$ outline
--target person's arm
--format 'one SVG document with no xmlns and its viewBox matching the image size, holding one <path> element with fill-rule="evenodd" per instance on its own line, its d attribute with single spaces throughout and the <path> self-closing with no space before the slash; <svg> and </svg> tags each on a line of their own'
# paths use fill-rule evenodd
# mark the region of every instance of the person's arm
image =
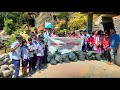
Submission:
<svg viewBox="0 0 120 90">
<path fill-rule="evenodd" d="M 38 51 L 40 51 L 45 48 L 45 44 L 43 44 L 41 48 L 38 49 Z"/>
<path fill-rule="evenodd" d="M 22 45 L 18 44 L 17 45 L 16 47 L 14 44 L 13 44 L 11 47 L 11 52 L 13 52 Z M 14 47 L 15 47 L 15 48 L 14 49 Z"/>
</svg>

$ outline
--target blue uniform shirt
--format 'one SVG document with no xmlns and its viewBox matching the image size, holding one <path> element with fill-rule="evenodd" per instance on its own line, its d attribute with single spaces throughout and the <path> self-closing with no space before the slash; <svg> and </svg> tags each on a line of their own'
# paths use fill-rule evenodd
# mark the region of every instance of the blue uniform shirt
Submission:
<svg viewBox="0 0 120 90">
<path fill-rule="evenodd" d="M 21 47 L 19 47 L 13 52 L 11 52 L 11 59 L 18 60 L 20 60 L 21 56 Z M 11 48 L 16 48 L 16 46 L 20 43 L 18 41 L 14 42 L 11 46 Z"/>
<path fill-rule="evenodd" d="M 29 51 L 28 46 L 23 46 L 21 47 L 22 51 L 22 59 L 28 59 L 29 57 Z"/>
</svg>

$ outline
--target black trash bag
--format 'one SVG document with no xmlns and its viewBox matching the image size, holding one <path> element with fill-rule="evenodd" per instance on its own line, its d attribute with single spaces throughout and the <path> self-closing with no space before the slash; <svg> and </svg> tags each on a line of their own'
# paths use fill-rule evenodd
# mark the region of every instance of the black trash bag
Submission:
<svg viewBox="0 0 120 90">
<path fill-rule="evenodd" d="M 54 59 L 55 54 L 54 56 L 53 54 L 49 52 L 47 58 L 47 62 L 49 63 L 50 62 L 53 57 Z"/>
<path fill-rule="evenodd" d="M 53 57 L 50 62 L 51 65 L 57 65 L 57 62 Z"/>
<path fill-rule="evenodd" d="M 63 63 L 64 62 L 69 63 L 70 62 L 69 59 L 68 55 L 70 54 L 64 54 L 62 55 L 61 55 Z"/>
<path fill-rule="evenodd" d="M 78 60 L 83 61 L 85 61 L 85 52 L 80 51 L 79 53 Z"/>
<path fill-rule="evenodd" d="M 96 60 L 96 55 L 92 55 L 90 58 L 90 60 Z"/>
<path fill-rule="evenodd" d="M 62 58 L 60 54 L 55 54 L 55 59 L 57 62 L 61 62 L 62 60 Z"/>
<path fill-rule="evenodd" d="M 87 51 L 86 54 L 89 58 L 90 57 L 94 54 L 90 51 Z"/>
<path fill-rule="evenodd" d="M 99 53 L 95 55 L 96 59 L 99 60 L 101 59 L 101 54 Z"/>
<path fill-rule="evenodd" d="M 70 52 L 69 55 L 69 60 L 72 61 L 77 60 L 77 56 L 72 52 Z"/>
<path fill-rule="evenodd" d="M 73 52 L 76 56 L 78 61 L 79 54 L 79 51 L 75 51 Z"/>
</svg>

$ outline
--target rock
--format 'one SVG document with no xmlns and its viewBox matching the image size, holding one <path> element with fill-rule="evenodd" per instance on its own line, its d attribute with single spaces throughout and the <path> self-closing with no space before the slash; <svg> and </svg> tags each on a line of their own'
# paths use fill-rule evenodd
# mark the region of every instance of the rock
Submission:
<svg viewBox="0 0 120 90">
<path fill-rule="evenodd" d="M 11 75 L 15 74 L 14 73 L 14 69 L 13 68 L 9 68 L 10 72 L 11 70 Z"/>
<path fill-rule="evenodd" d="M 3 55 L 0 55 L 0 61 L 4 60 L 5 58 L 5 54 L 1 54 Z"/>
<path fill-rule="evenodd" d="M 12 75 L 12 78 L 14 78 L 14 75 Z"/>
<path fill-rule="evenodd" d="M 2 75 L 2 70 L 0 68 L 0 77 L 2 77 L 3 73 Z"/>
<path fill-rule="evenodd" d="M 7 70 L 9 66 L 7 65 L 1 65 L 1 69 L 2 71 Z"/>
<path fill-rule="evenodd" d="M 77 57 L 72 51 L 71 53 L 70 51 L 69 56 L 70 61 L 73 61 L 77 59 Z"/>
<path fill-rule="evenodd" d="M 2 71 L 3 75 L 3 77 L 7 77 L 11 75 L 11 71 L 9 70 L 4 70 L 6 71 Z"/>
<path fill-rule="evenodd" d="M 4 61 L 6 64 L 9 60 L 9 58 L 5 58 Z"/>
<path fill-rule="evenodd" d="M 4 58 L 9 58 L 9 54 L 8 54 L 4 56 L 6 57 Z"/>
<path fill-rule="evenodd" d="M 9 60 L 7 63 L 8 65 L 13 64 L 12 60 Z"/>
<path fill-rule="evenodd" d="M 14 64 L 12 64 L 8 66 L 10 67 L 8 68 L 12 68 L 15 69 Z"/>
<path fill-rule="evenodd" d="M 50 64 L 52 65 L 56 65 L 57 63 L 57 61 L 53 59 L 53 61 L 51 58 Z"/>
</svg>

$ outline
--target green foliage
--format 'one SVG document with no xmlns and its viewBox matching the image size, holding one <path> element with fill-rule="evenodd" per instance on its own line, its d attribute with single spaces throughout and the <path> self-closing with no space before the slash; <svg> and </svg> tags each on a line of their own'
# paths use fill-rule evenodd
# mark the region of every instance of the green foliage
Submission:
<svg viewBox="0 0 120 90">
<path fill-rule="evenodd" d="M 58 31 L 61 33 L 66 33 L 67 31 L 67 29 L 63 29 Z"/>
<path fill-rule="evenodd" d="M 7 46 L 8 44 L 8 46 L 11 45 L 16 39 L 16 35 L 17 35 L 24 31 L 24 28 L 22 27 L 18 29 L 17 30 L 17 31 L 12 34 L 10 39 L 5 42 Z"/>
<path fill-rule="evenodd" d="M 4 30 L 6 30 L 7 34 L 11 35 L 13 32 L 14 28 L 14 24 L 12 19 L 8 19 L 4 21 L 6 22 L 5 23 Z"/>
<path fill-rule="evenodd" d="M 66 25 L 64 21 L 62 24 L 61 22 L 60 29 L 65 29 L 66 27 Z"/>
<path fill-rule="evenodd" d="M 77 30 L 80 29 L 86 28 L 87 24 L 87 17 L 83 14 L 77 13 L 73 13 L 75 14 L 72 14 L 70 19 L 68 23 L 68 27 L 71 29 Z"/>
</svg>

